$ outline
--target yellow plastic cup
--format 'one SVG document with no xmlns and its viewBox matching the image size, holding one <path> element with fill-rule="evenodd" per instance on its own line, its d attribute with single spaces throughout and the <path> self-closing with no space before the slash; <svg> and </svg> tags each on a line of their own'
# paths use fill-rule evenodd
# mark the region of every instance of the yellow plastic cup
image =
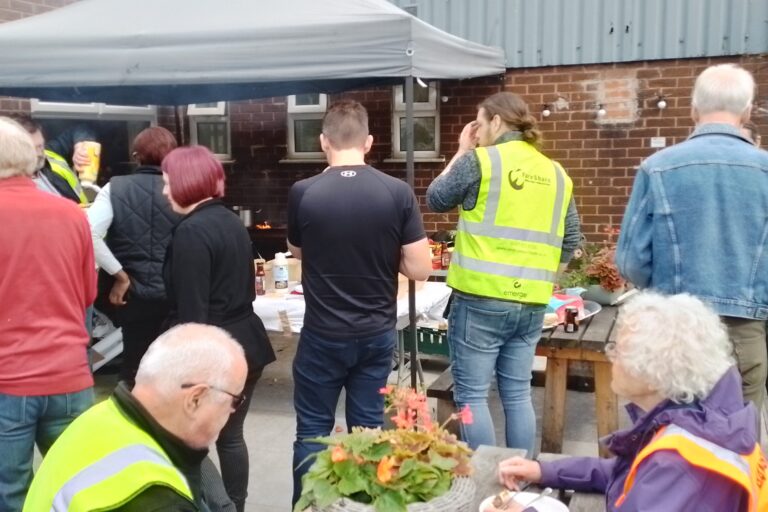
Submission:
<svg viewBox="0 0 768 512">
<path fill-rule="evenodd" d="M 89 158 L 89 164 L 77 167 L 76 166 L 81 182 L 94 184 L 98 177 L 100 162 L 101 144 L 94 141 L 84 141 L 81 143 L 85 148 Z"/>
</svg>

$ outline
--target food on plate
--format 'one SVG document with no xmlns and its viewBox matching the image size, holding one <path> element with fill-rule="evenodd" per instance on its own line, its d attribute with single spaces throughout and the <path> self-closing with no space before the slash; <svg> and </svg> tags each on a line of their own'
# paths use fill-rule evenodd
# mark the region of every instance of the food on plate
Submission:
<svg viewBox="0 0 768 512">
<path fill-rule="evenodd" d="M 543 327 L 546 328 L 550 328 L 556 326 L 559 322 L 559 318 L 557 313 L 545 313 Z"/>
</svg>

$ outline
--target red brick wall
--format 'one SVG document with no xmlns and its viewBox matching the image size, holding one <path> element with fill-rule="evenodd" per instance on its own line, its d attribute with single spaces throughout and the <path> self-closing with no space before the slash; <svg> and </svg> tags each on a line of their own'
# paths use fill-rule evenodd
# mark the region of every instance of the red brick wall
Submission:
<svg viewBox="0 0 768 512">
<path fill-rule="evenodd" d="M 575 194 L 585 233 L 592 239 L 600 239 L 602 226 L 620 224 L 637 167 L 643 159 L 658 150 L 650 147 L 650 137 L 665 137 L 668 146 L 684 140 L 693 128 L 690 112 L 690 95 L 696 76 L 709 65 L 724 62 L 737 62 L 753 73 L 758 84 L 758 106 L 768 110 L 768 58 L 763 57 L 676 60 L 608 65 L 576 66 L 513 70 L 508 73 L 505 85 L 507 90 L 521 94 L 538 117 L 545 139 L 543 151 L 563 164 L 573 179 Z M 765 112 L 754 112 L 753 117 L 764 137 L 768 136 L 768 117 Z M 564 109 L 550 106 L 552 113 L 549 118 L 541 118 L 542 105 L 556 103 L 560 96 Z M 596 103 L 604 103 L 608 114 L 600 120 L 595 117 Z M 659 95 L 663 95 L 668 107 L 662 111 L 655 106 Z M 627 112 L 627 103 L 631 104 L 633 112 Z"/>
<path fill-rule="evenodd" d="M 768 59 L 763 57 L 678 60 L 607 65 L 569 66 L 509 70 L 505 77 L 442 82 L 440 94 L 448 100 L 441 103 L 441 152 L 448 161 L 456 150 L 458 136 L 464 124 L 474 119 L 477 104 L 485 97 L 503 89 L 521 94 L 528 103 L 544 135 L 543 152 L 562 163 L 574 180 L 574 191 L 585 234 L 593 240 L 601 239 L 603 227 L 620 225 L 636 168 L 643 159 L 658 150 L 650 147 L 650 137 L 665 137 L 667 146 L 684 140 L 694 127 L 690 117 L 690 95 L 696 75 L 709 65 L 721 62 L 738 62 L 751 71 L 757 80 L 761 107 L 768 110 Z M 278 162 L 286 153 L 286 119 L 284 98 L 232 105 L 233 152 L 237 161 L 229 178 L 229 201 L 262 211 L 254 219 L 284 223 L 287 192 L 292 183 L 322 170 L 323 164 L 287 164 Z M 376 141 L 367 161 L 382 170 L 405 180 L 405 164 L 388 162 L 391 136 L 391 89 L 382 88 L 340 95 L 359 99 L 368 108 L 371 119 L 371 131 Z M 429 212 L 425 204 L 424 195 L 429 184 L 442 169 L 442 164 L 417 163 L 415 189 L 421 203 L 427 232 L 455 228 L 457 213 L 440 214 Z M 764 137 L 768 137 L 768 116 L 762 111 L 753 116 Z M 661 94 L 668 106 L 662 111 L 655 106 Z M 547 118 L 542 117 L 541 112 L 546 103 L 553 113 Z M 608 111 L 604 117 L 596 118 L 599 103 Z"/>
</svg>

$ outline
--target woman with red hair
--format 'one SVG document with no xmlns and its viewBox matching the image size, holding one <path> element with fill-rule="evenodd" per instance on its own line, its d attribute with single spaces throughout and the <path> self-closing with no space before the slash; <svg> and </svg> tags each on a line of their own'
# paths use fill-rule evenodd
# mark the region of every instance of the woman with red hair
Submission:
<svg viewBox="0 0 768 512">
<path fill-rule="evenodd" d="M 162 193 L 163 187 L 160 165 L 165 156 L 177 147 L 176 139 L 166 128 L 150 127 L 137 134 L 132 145 L 132 158 L 139 165 L 129 176 L 116 176 L 99 192 L 87 213 L 91 227 L 96 261 L 101 270 L 99 278 L 101 297 L 97 307 L 122 328 L 123 349 L 120 379 L 132 384 L 140 361 L 149 346 L 160 334 L 169 310 L 163 275 L 164 258 L 175 226 L 181 217 L 173 211 Z"/>
<path fill-rule="evenodd" d="M 249 366 L 248 378 L 242 392 L 244 400 L 232 414 L 220 434 L 216 443 L 225 489 L 239 512 L 243 511 L 247 494 L 249 459 L 243 433 L 243 425 L 255 385 L 266 365 L 276 359 L 262 322 L 254 313 L 252 303 L 255 298 L 253 257 L 250 238 L 240 219 L 223 204 L 225 176 L 222 165 L 208 149 L 201 146 L 175 148 L 162 162 L 164 192 L 174 211 L 184 216 L 176 228 L 165 261 L 164 277 L 172 308 L 170 324 L 193 322 L 215 325 L 225 329 L 243 346 Z M 229 398 L 217 388 L 214 382 L 208 390 L 216 400 Z M 226 390 L 228 395 L 241 390 Z"/>
</svg>

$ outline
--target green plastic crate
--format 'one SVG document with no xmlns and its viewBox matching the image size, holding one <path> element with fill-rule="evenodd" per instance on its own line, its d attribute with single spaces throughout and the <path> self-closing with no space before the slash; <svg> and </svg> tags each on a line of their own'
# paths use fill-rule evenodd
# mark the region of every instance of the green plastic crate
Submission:
<svg viewBox="0 0 768 512">
<path fill-rule="evenodd" d="M 446 336 L 447 331 L 428 327 L 421 327 L 417 326 L 416 339 L 417 337 L 417 347 L 420 354 L 437 355 L 449 357 L 450 353 Z M 403 332 L 404 336 L 404 344 L 406 352 L 410 350 L 411 346 L 410 339 L 410 327 L 406 327 Z"/>
</svg>

